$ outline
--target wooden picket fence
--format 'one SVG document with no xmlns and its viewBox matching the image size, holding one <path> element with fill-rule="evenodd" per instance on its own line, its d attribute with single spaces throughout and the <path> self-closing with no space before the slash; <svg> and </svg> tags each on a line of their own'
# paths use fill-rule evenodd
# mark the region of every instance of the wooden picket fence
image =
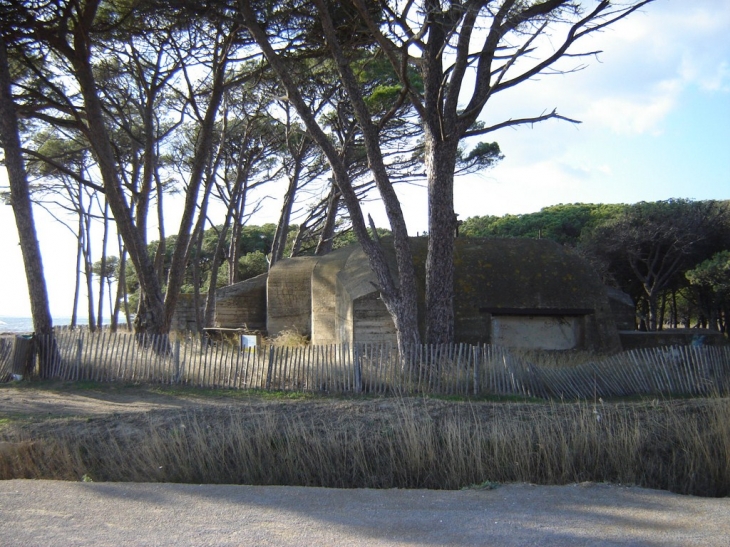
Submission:
<svg viewBox="0 0 730 547">
<path fill-rule="evenodd" d="M 281 390 L 338 393 L 459 395 L 463 396 L 514 395 L 551 399 L 585 399 L 643 394 L 670 395 L 730 394 L 730 346 L 674 347 L 632 350 L 578 365 L 554 367 L 534 364 L 504 348 L 486 345 L 465 345 L 414 346 L 402 360 L 395 347 L 384 345 L 277 347 L 242 348 L 228 343 L 214 343 L 201 336 L 159 337 L 138 337 L 133 334 L 64 329 L 56 333 L 59 360 L 53 363 L 51 377 L 66 381 L 156 383 L 197 386 L 208 388 Z"/>
</svg>

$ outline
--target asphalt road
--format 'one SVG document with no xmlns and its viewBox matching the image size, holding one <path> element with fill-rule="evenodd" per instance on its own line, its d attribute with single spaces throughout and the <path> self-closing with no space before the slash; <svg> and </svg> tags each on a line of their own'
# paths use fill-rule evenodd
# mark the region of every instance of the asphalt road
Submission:
<svg viewBox="0 0 730 547">
<path fill-rule="evenodd" d="M 515 546 L 726 546 L 730 544 L 730 498 L 716 499 L 681 496 L 655 490 L 591 484 L 549 487 L 518 484 L 501 486 L 492 490 L 441 491 L 409 490 L 343 490 L 315 488 L 118 483 L 81 483 L 53 481 L 0 480 L 0 546 L 294 546 L 307 545 L 384 546 L 424 545 Z"/>
</svg>

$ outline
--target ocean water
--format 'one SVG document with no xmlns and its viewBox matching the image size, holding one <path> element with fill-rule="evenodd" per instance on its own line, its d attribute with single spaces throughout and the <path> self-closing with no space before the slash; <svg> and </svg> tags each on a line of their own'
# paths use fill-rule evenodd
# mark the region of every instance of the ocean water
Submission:
<svg viewBox="0 0 730 547">
<path fill-rule="evenodd" d="M 21 334 L 34 332 L 32 318 L 24 317 L 0 316 L 0 334 L 7 333 L 14 333 Z M 53 317 L 53 326 L 62 326 L 69 325 L 71 321 L 69 317 Z M 87 320 L 83 319 L 76 322 L 80 325 L 87 324 Z"/>
</svg>

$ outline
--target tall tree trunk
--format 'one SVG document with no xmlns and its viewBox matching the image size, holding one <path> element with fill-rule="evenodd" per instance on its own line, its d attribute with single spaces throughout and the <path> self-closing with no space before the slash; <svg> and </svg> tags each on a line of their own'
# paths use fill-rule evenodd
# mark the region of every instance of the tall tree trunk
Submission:
<svg viewBox="0 0 730 547">
<path fill-rule="evenodd" d="M 658 294 L 651 288 L 647 288 L 648 321 L 648 331 L 654 331 L 658 330 L 658 321 L 659 313 Z"/>
<path fill-rule="evenodd" d="M 428 249 L 426 264 L 426 340 L 429 344 L 452 343 L 454 335 L 454 315 L 453 306 L 454 284 L 453 259 L 456 224 L 453 201 L 453 186 L 458 140 L 454 142 L 444 142 L 426 126 L 426 169 L 428 184 L 428 201 L 429 205 L 428 224 L 429 228 Z"/>
<path fill-rule="evenodd" d="M 204 327 L 214 327 L 215 303 L 215 294 L 217 286 L 217 282 L 220 266 L 223 261 L 222 257 L 225 240 L 230 224 L 230 207 L 225 219 L 224 224 L 219 235 L 211 265 L 209 285 L 206 297 L 205 307 L 203 317 L 203 323 Z"/>
<path fill-rule="evenodd" d="M 103 305 L 105 288 L 104 286 L 107 281 L 107 249 L 109 228 L 108 207 L 108 202 L 105 200 L 103 215 L 103 220 L 104 224 L 103 228 L 102 251 L 100 262 L 99 283 L 99 295 L 97 317 L 97 326 L 100 330 L 103 326 Z M 111 315 L 111 306 L 109 312 Z"/>
<path fill-rule="evenodd" d="M 162 203 L 163 189 L 162 182 L 158 172 L 155 175 L 157 195 L 158 238 L 159 242 L 154 259 L 154 268 L 159 281 L 162 284 L 164 280 L 164 270 L 166 250 L 166 236 L 164 224 L 164 212 Z"/>
<path fill-rule="evenodd" d="M 178 232 L 177 241 L 167 282 L 167 290 L 164 303 L 164 315 L 163 328 L 168 332 L 183 280 L 189 252 L 188 248 L 193 224 L 200 186 L 203 180 L 205 169 L 210 159 L 212 146 L 215 141 L 213 136 L 217 114 L 221 105 L 225 89 L 225 78 L 229 52 L 238 33 L 238 28 L 234 27 L 224 39 L 220 49 L 217 53 L 210 98 L 196 142 L 195 151 L 192 161 L 191 173 L 186 193 L 185 203 Z"/>
<path fill-rule="evenodd" d="M 91 332 L 95 332 L 96 328 L 94 305 L 93 274 L 92 268 L 91 239 L 91 212 L 86 210 L 84 224 L 84 272 L 87 290 L 87 295 L 88 327 Z"/>
<path fill-rule="evenodd" d="M 16 222 L 28 287 L 34 330 L 38 338 L 38 344 L 40 368 L 39 373 L 42 378 L 50 377 L 54 365 L 59 357 L 53 336 L 53 328 L 41 254 L 36 232 L 28 182 L 18 129 L 18 120 L 12 93 L 12 82 L 4 37 L 0 36 L 0 138 L 5 154 L 5 162 L 10 188 L 10 199 Z"/>
<path fill-rule="evenodd" d="M 119 323 L 119 313 L 123 302 L 126 298 L 126 251 L 121 240 L 118 235 L 119 257 L 117 279 L 117 288 L 111 315 L 110 326 L 112 332 L 117 332 Z"/>
<path fill-rule="evenodd" d="M 195 255 L 197 259 L 193 265 L 193 279 L 194 291 L 193 295 L 196 331 L 200 333 L 205 326 L 204 315 L 201 311 L 200 298 L 200 286 L 202 282 L 200 272 L 200 258 L 202 251 L 203 238 L 205 229 L 205 225 L 210 194 L 213 184 L 213 175 L 209 173 L 206 181 L 204 193 L 195 227 L 193 231 L 192 241 L 194 246 Z"/>
<path fill-rule="evenodd" d="M 74 29 L 75 49 L 71 49 L 65 42 L 59 46 L 73 66 L 84 103 L 87 124 L 85 130 L 101 174 L 107 199 L 116 223 L 117 230 L 123 239 L 135 268 L 140 285 L 141 304 L 140 311 L 135 319 L 135 327 L 138 333 L 147 332 L 154 334 L 166 334 L 163 297 L 160 284 L 155 272 L 154 266 L 147 253 L 146 240 L 140 234 L 135 225 L 116 170 L 116 160 L 107 128 L 90 60 L 90 45 L 83 24 Z M 99 2 L 91 2 L 85 5 L 84 9 L 91 13 L 85 13 L 86 20 L 91 20 Z"/>
<path fill-rule="evenodd" d="M 219 234 L 215 249 L 211 266 L 209 286 L 207 292 L 203 323 L 205 327 L 212 327 L 214 322 L 215 308 L 215 295 L 220 266 L 224 262 L 223 253 L 226 238 L 232 219 L 235 204 L 232 198 L 228 204 L 223 226 Z M 233 194 L 237 194 L 240 190 L 240 186 L 243 182 L 243 177 L 238 177 L 233 189 Z"/>
<path fill-rule="evenodd" d="M 83 217 L 79 212 L 77 236 L 77 252 L 75 278 L 75 286 L 70 327 L 74 328 L 77 326 L 78 318 L 78 307 L 80 296 L 81 274 L 81 267 L 83 252 L 83 242 L 82 238 L 83 230 Z M 79 182 L 79 198 L 81 195 L 81 185 Z"/>
<path fill-rule="evenodd" d="M 238 262 L 240 255 L 240 241 L 244 220 L 244 214 L 247 201 L 248 183 L 248 174 L 244 173 L 241 178 L 242 184 L 235 187 L 237 191 L 231 197 L 231 201 L 233 205 L 231 221 L 231 236 L 229 244 L 228 258 L 229 268 L 229 285 L 237 283 L 239 279 L 238 272 Z"/>
</svg>

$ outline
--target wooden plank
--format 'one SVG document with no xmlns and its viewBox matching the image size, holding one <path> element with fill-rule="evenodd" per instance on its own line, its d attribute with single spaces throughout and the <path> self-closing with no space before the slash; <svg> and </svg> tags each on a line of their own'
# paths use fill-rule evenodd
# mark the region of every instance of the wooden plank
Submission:
<svg viewBox="0 0 730 547">
<path fill-rule="evenodd" d="M 106 348 L 105 344 L 106 340 L 106 331 L 102 329 L 96 332 L 95 341 L 96 348 L 95 348 L 93 361 L 90 363 L 89 378 L 90 380 L 98 382 L 101 380 L 102 362 Z"/>
</svg>

